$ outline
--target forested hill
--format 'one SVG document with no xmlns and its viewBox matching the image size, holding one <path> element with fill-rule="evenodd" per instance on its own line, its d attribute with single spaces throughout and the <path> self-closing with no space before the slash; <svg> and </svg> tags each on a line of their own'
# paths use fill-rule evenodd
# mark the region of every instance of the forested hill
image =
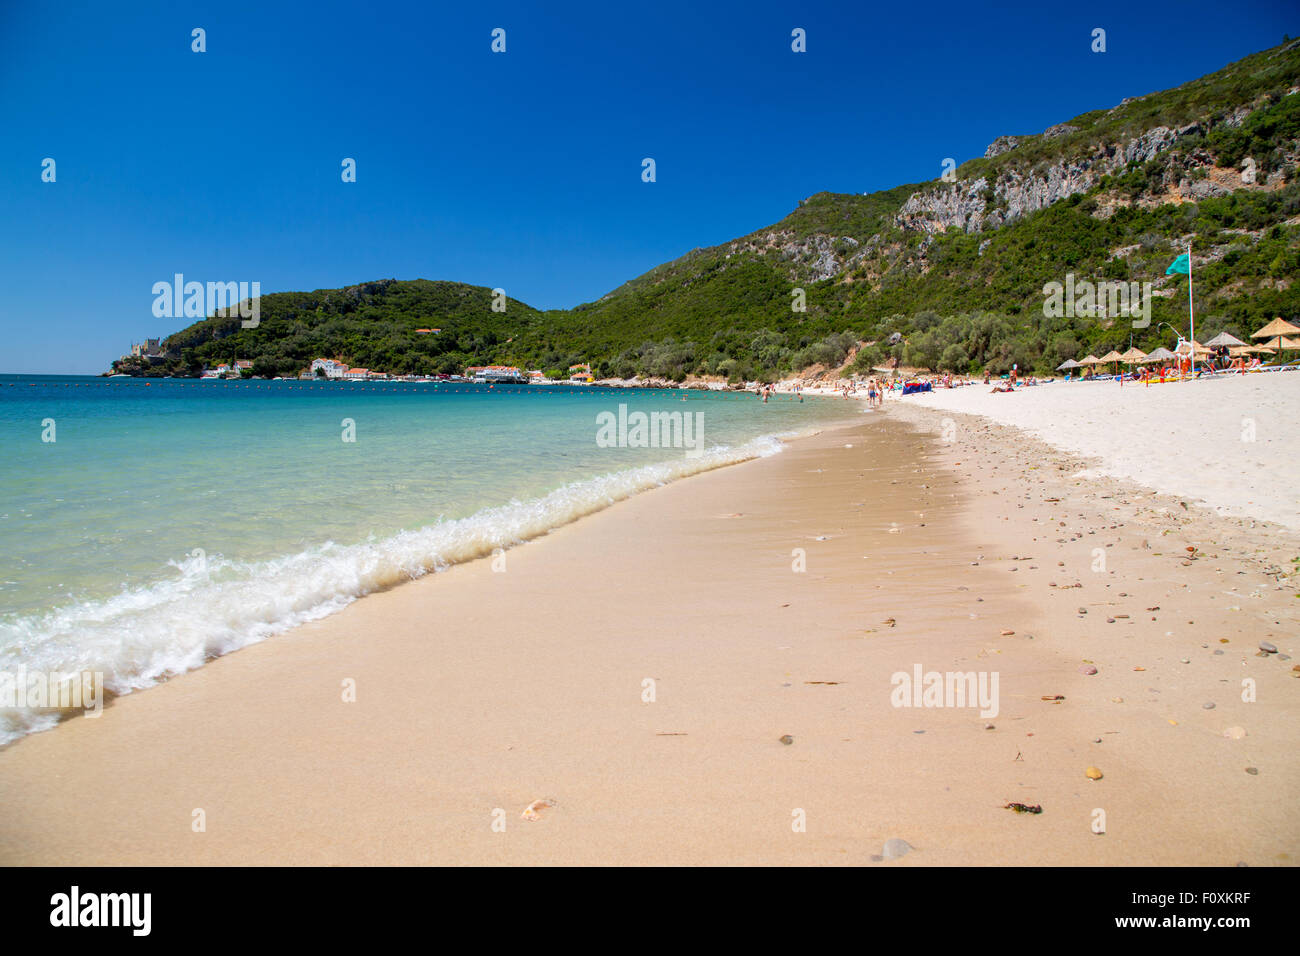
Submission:
<svg viewBox="0 0 1300 956">
<path fill-rule="evenodd" d="M 488 357 L 513 348 L 515 339 L 542 324 L 542 313 L 518 300 L 504 298 L 494 312 L 494 290 L 453 282 L 384 279 L 339 289 L 263 294 L 256 328 L 244 328 L 239 315 L 209 317 L 163 340 L 165 362 L 130 363 L 151 369 L 147 374 L 197 374 L 203 368 L 245 359 L 254 362 L 249 374 L 260 376 L 295 376 L 317 357 L 334 358 L 377 371 L 424 374 L 459 372 L 477 356 Z"/>
<path fill-rule="evenodd" d="M 1300 188 L 1300 42 L 1288 42 L 1173 89 L 1127 99 L 1033 134 L 998 136 L 984 155 L 958 166 L 949 177 L 866 195 L 820 193 L 803 201 L 782 221 L 720 246 L 693 251 L 575 309 L 542 313 L 516 300 L 494 313 L 491 290 L 448 282 L 384 280 L 338 290 L 263 295 L 259 328 L 242 330 L 237 319 L 209 318 L 165 339 L 166 359 L 149 367 L 149 374 L 187 374 L 235 357 L 254 360 L 254 375 L 293 375 L 319 355 L 390 373 L 454 372 L 472 364 L 508 364 L 557 372 L 588 361 L 598 376 L 719 374 L 732 379 L 771 379 L 815 365 L 838 366 L 859 342 L 884 342 L 893 331 L 903 333 L 897 346 L 862 348 L 858 360 L 863 367 L 889 359 L 934 369 L 1049 368 L 1087 352 L 1173 344 L 1164 322 L 1186 328 L 1186 276 L 1164 276 L 1166 266 L 1193 242 L 1199 332 L 1230 331 L 1242 338 L 1277 314 L 1295 321 L 1300 312 Z M 1135 330 L 1128 318 L 1044 317 L 1044 284 L 1068 279 L 1152 282 L 1151 326 Z"/>
</svg>

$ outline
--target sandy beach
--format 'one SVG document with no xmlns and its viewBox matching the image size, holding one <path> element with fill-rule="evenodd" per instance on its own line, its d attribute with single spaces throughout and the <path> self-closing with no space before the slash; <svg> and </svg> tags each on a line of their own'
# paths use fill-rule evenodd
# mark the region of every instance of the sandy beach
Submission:
<svg viewBox="0 0 1300 956">
<path fill-rule="evenodd" d="M 1183 495 L 1224 514 L 1265 519 L 1300 531 L 1300 495 L 1296 490 L 1296 454 L 1300 449 L 1300 373 L 1259 373 L 1144 386 L 1112 382 L 1055 382 L 1002 394 L 980 384 L 905 397 L 904 404 L 981 415 L 1019 428 L 1058 449 L 1097 459 L 1096 474 L 1132 479 L 1153 489 Z"/>
<path fill-rule="evenodd" d="M 1125 466 L 1099 466 L 1092 441 L 1120 449 L 1168 412 L 1163 394 L 1120 420 L 1105 403 L 1085 406 L 1091 426 L 1051 429 L 1044 418 L 1085 407 L 1067 385 L 986 397 L 1036 435 L 980 417 L 980 386 L 899 403 L 790 445 L 784 453 L 700 475 L 642 494 L 506 553 L 367 597 L 335 615 L 227 656 L 161 686 L 113 701 L 100 719 L 78 718 L 0 750 L 0 861 L 9 864 L 410 864 L 1225 865 L 1294 865 L 1300 850 L 1297 647 L 1296 534 L 1280 524 L 1296 509 L 1276 478 L 1295 460 L 1295 426 L 1248 381 L 1192 404 L 1165 385 L 1181 412 L 1219 416 L 1231 457 L 1258 456 L 1248 495 L 1235 495 L 1206 442 L 1186 444 L 1180 490 L 1160 464 L 1171 453 L 1158 435 Z M 896 706 L 894 675 L 916 669 L 997 675 L 997 715 L 969 706 Z M 1258 439 L 1248 450 L 1237 437 L 1245 407 L 1256 409 Z M 897 860 L 878 859 L 892 837 L 913 848 Z M 1226 513 L 1244 497 L 1268 503 L 1259 512 Z M 1041 806 L 1040 814 L 1014 813 L 1009 803 Z"/>
</svg>

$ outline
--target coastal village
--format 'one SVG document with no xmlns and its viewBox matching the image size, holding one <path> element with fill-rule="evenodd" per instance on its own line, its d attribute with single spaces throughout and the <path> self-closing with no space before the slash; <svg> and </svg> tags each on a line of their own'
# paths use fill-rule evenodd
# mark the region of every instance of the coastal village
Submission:
<svg viewBox="0 0 1300 956">
<path fill-rule="evenodd" d="M 365 368 L 355 367 L 334 359 L 316 358 L 297 378 L 304 381 L 387 381 L 415 383 L 453 382 L 466 383 L 547 385 L 551 384 L 580 385 L 593 384 L 594 377 L 589 363 L 575 364 L 568 369 L 568 378 L 550 379 L 540 370 L 523 370 L 515 366 L 493 365 L 467 367 L 463 375 L 394 375 Z M 251 372 L 252 362 L 247 360 L 237 360 L 202 370 L 200 379 L 239 379 Z M 135 351 L 141 347 L 133 346 L 133 355 L 138 356 L 151 354 Z M 156 350 L 158 340 L 148 340 Z M 416 330 L 420 332 L 440 330 Z"/>
</svg>

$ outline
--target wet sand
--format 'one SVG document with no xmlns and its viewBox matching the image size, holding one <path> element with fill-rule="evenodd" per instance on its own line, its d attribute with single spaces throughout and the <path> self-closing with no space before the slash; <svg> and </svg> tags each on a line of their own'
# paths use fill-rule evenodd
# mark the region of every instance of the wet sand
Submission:
<svg viewBox="0 0 1300 956">
<path fill-rule="evenodd" d="M 1006 428 L 961 416 L 952 441 L 938 439 L 939 413 L 893 408 L 790 445 L 783 454 L 700 475 L 638 496 L 506 553 L 368 597 L 329 618 L 240 651 L 153 689 L 113 701 L 99 720 L 78 718 L 0 751 L 0 861 L 9 864 L 949 864 L 1292 864 L 1300 851 L 1297 674 L 1295 585 L 1268 573 L 1300 554 L 1294 535 L 1272 526 L 1219 517 L 1110 479 L 1072 479 L 1082 464 Z M 998 672 L 1000 713 L 987 719 L 975 708 L 895 708 L 891 674 L 922 670 Z M 915 848 L 897 861 L 873 862 L 893 836 Z M 1003 809 L 1011 801 L 1043 806 L 1038 816 Z M 1256 702 L 1241 701 L 1243 677 L 1256 681 Z M 1259 640 L 1272 640 L 1282 654 L 1255 657 Z M 550 798 L 533 821 L 520 816 L 534 800 Z"/>
</svg>

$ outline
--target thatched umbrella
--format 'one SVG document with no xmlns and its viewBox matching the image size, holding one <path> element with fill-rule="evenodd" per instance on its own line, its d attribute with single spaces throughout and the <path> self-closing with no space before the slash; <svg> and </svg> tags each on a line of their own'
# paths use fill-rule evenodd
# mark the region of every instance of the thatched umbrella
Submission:
<svg viewBox="0 0 1300 956">
<path fill-rule="evenodd" d="M 1250 336 L 1256 339 L 1272 339 L 1287 335 L 1300 334 L 1300 328 L 1277 316 L 1273 321 Z"/>
<path fill-rule="evenodd" d="M 1300 339 L 1280 335 L 1267 342 L 1260 343 L 1260 345 L 1271 350 L 1291 350 L 1300 348 Z"/>
<path fill-rule="evenodd" d="M 1116 364 L 1124 360 L 1122 356 L 1117 350 L 1112 350 L 1098 360 L 1098 364 Z"/>
<path fill-rule="evenodd" d="M 1268 342 L 1259 342 L 1256 349 L 1268 349 L 1270 356 L 1275 351 L 1288 351 L 1296 349 L 1300 349 L 1300 338 L 1292 338 L 1289 336 L 1279 336 L 1274 338 L 1270 338 Z"/>
<path fill-rule="evenodd" d="M 1222 332 L 1205 343 L 1207 347 L 1214 348 L 1222 346 L 1245 346 L 1246 344 L 1232 335 L 1226 332 Z"/>
<path fill-rule="evenodd" d="M 1076 361 L 1072 359 L 1068 359 L 1056 368 L 1057 371 L 1070 370 L 1080 367 L 1082 363 Z"/>
<path fill-rule="evenodd" d="M 1154 363 L 1172 361 L 1178 357 L 1175 353 L 1163 347 L 1160 347 L 1147 354 L 1145 361 L 1149 363 Z"/>
<path fill-rule="evenodd" d="M 1126 364 L 1139 364 L 1146 360 L 1148 355 L 1135 347 L 1132 347 L 1119 358 Z"/>
</svg>

